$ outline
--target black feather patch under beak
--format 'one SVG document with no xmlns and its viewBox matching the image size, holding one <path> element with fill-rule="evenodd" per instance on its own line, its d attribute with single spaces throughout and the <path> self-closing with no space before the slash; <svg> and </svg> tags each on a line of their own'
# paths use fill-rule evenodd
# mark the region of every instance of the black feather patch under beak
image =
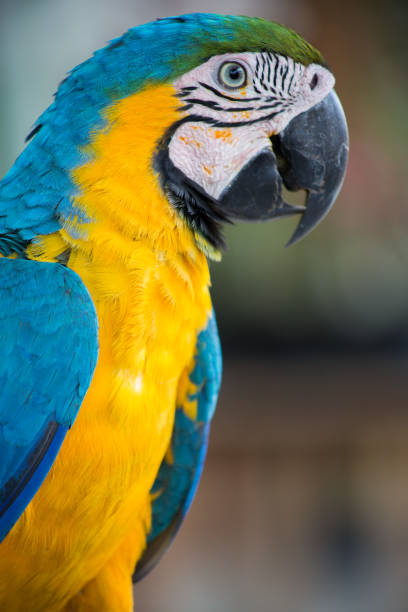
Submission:
<svg viewBox="0 0 408 612">
<path fill-rule="evenodd" d="M 343 110 L 336 94 L 333 90 L 319 103 L 307 111 L 295 117 L 279 135 L 272 138 L 275 153 L 270 149 L 266 149 L 250 160 L 221 195 L 218 202 L 227 215 L 233 218 L 245 220 L 263 220 L 296 214 L 302 214 L 300 222 L 288 244 L 293 244 L 311 231 L 326 214 L 332 205 L 342 185 L 346 168 L 348 152 L 348 137 L 347 126 Z M 285 202 L 282 196 L 282 183 L 291 191 L 307 190 L 306 207 L 293 206 Z"/>
</svg>

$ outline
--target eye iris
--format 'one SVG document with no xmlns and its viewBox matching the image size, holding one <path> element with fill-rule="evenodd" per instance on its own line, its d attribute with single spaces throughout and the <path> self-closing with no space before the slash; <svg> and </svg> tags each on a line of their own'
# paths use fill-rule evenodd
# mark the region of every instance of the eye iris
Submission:
<svg viewBox="0 0 408 612">
<path fill-rule="evenodd" d="M 237 88 L 241 87 L 245 84 L 246 80 L 246 73 L 244 68 L 240 64 L 231 62 L 223 65 L 220 70 L 219 77 L 221 84 L 231 88 Z"/>
</svg>

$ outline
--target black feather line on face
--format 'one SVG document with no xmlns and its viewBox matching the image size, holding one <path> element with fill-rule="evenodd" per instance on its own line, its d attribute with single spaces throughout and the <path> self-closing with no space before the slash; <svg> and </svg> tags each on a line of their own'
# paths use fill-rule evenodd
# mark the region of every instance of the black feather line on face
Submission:
<svg viewBox="0 0 408 612">
<path fill-rule="evenodd" d="M 184 219 L 193 232 L 197 232 L 213 247 L 218 250 L 225 249 L 225 242 L 222 232 L 222 223 L 233 223 L 223 211 L 218 201 L 210 196 L 204 189 L 175 166 L 169 156 L 168 146 L 172 136 L 176 130 L 186 120 L 182 120 L 172 125 L 159 143 L 153 161 L 153 167 L 159 174 L 161 186 L 170 203 Z"/>
<path fill-rule="evenodd" d="M 177 95 L 179 96 L 177 97 L 183 97 L 187 95 L 192 94 L 190 93 L 198 88 L 195 86 L 189 86 L 187 87 L 183 87 Z"/>
<path fill-rule="evenodd" d="M 217 111 L 226 112 L 233 112 L 235 113 L 243 111 L 251 111 L 256 110 L 254 106 L 239 107 L 235 107 L 225 108 L 221 106 L 215 101 L 205 100 L 194 98 L 186 98 L 186 102 L 190 105 L 199 105 L 207 107 Z"/>
<path fill-rule="evenodd" d="M 224 94 L 215 88 L 203 82 L 199 82 L 200 85 L 204 88 L 210 91 L 219 97 L 231 101 L 243 103 L 246 103 L 250 101 L 256 101 L 261 99 L 261 97 L 239 99 L 234 97 L 228 96 Z"/>
</svg>

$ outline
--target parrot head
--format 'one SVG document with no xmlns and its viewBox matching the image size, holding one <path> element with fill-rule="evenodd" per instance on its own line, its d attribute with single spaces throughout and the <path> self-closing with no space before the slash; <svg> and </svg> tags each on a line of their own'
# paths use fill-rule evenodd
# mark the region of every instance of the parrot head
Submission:
<svg viewBox="0 0 408 612">
<path fill-rule="evenodd" d="M 84 189 L 93 180 L 96 194 L 103 191 L 102 177 L 94 171 L 79 179 L 75 169 L 93 162 L 103 149 L 111 155 L 101 166 L 103 173 L 114 172 L 113 167 L 120 158 L 117 175 L 132 166 L 144 185 L 141 156 L 145 140 L 155 141 L 146 156 L 157 186 L 170 208 L 191 232 L 197 245 L 210 257 L 217 259 L 223 245 L 222 224 L 236 220 L 265 220 L 287 215 L 300 215 L 300 221 L 290 243 L 299 240 L 321 220 L 334 202 L 344 177 L 348 151 L 347 125 L 341 105 L 333 90 L 334 78 L 319 52 L 288 28 L 259 18 L 206 14 L 192 14 L 162 19 L 132 29 L 74 69 L 61 84 L 54 102 L 38 121 L 32 133 L 44 149 L 53 147 L 53 158 L 74 177 L 74 188 Z M 289 190 L 303 190 L 307 193 L 305 206 L 292 206 L 284 200 L 283 185 Z M 114 132 L 124 117 L 122 133 L 113 141 L 99 142 L 109 131 Z M 67 197 L 58 204 L 57 212 L 63 220 L 72 215 L 72 207 L 65 213 Z M 139 104 L 128 105 L 117 111 L 111 110 L 132 99 L 139 100 Z M 165 98 L 154 94 L 165 89 L 171 93 Z M 166 104 L 175 108 L 167 115 Z M 147 192 L 144 186 L 136 196 Z"/>
<path fill-rule="evenodd" d="M 301 215 L 301 219 L 289 243 L 293 244 L 314 228 L 329 210 L 337 195 L 344 177 L 348 151 L 347 125 L 341 105 L 333 89 L 335 80 L 319 53 L 294 32 L 277 24 L 258 19 L 233 16 L 221 18 L 222 32 L 202 28 L 201 44 L 211 55 L 172 81 L 177 96 L 182 102 L 180 120 L 171 125 L 160 141 L 154 163 L 167 197 L 199 235 L 215 249 L 224 246 L 219 228 L 222 222 L 234 220 L 265 220 L 287 215 Z M 282 193 L 283 185 L 290 190 L 305 190 L 307 194 L 306 206 L 294 206 L 284 201 Z M 190 16 L 178 18 L 187 23 Z M 205 16 L 210 22 L 216 16 Z"/>
</svg>

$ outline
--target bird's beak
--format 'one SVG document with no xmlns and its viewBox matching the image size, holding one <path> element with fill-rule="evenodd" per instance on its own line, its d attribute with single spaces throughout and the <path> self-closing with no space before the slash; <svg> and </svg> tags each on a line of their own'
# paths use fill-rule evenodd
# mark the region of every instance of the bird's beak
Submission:
<svg viewBox="0 0 408 612">
<path fill-rule="evenodd" d="M 219 202 L 228 216 L 243 220 L 263 220 L 296 214 L 302 215 L 299 223 L 288 244 L 295 243 L 312 230 L 326 214 L 332 205 L 341 187 L 345 175 L 348 153 L 348 131 L 343 109 L 336 94 L 333 90 L 319 103 L 307 111 L 295 117 L 279 135 L 272 137 L 273 149 L 266 149 L 262 151 L 245 166 L 221 195 Z M 283 183 L 291 191 L 306 190 L 307 194 L 305 206 L 293 206 L 284 201 L 282 194 Z"/>
</svg>

